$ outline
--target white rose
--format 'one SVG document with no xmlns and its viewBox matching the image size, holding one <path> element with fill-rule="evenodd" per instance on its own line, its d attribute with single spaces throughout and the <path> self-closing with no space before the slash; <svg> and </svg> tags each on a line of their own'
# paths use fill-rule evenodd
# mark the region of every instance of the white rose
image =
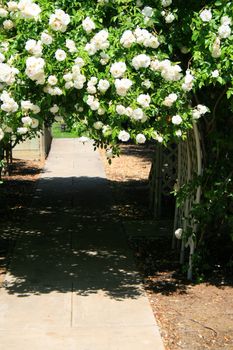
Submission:
<svg viewBox="0 0 233 350">
<path fill-rule="evenodd" d="M 39 106 L 32 104 L 32 105 L 31 109 L 34 114 L 38 114 L 41 110 Z"/>
<path fill-rule="evenodd" d="M 173 103 L 177 100 L 178 96 L 174 93 L 169 94 L 165 99 L 164 98 L 163 105 L 164 105 L 168 107 L 171 107 Z"/>
<path fill-rule="evenodd" d="M 73 77 L 74 76 L 70 73 L 66 73 L 68 74 L 63 75 L 63 79 L 67 82 L 72 81 Z"/>
<path fill-rule="evenodd" d="M 136 108 L 138 109 L 133 110 L 132 114 L 132 118 L 137 121 L 142 121 L 144 119 L 145 115 L 142 109 L 140 108 Z"/>
<path fill-rule="evenodd" d="M 41 9 L 38 5 L 34 3 L 30 0 L 20 0 L 18 4 L 18 8 L 20 12 L 22 17 L 25 18 L 31 18 L 38 19 L 40 12 L 41 14 Z"/>
<path fill-rule="evenodd" d="M 39 123 L 38 119 L 32 118 L 31 128 L 33 128 L 33 129 L 38 127 Z"/>
<path fill-rule="evenodd" d="M 197 109 L 194 109 L 192 112 L 192 116 L 194 120 L 196 120 L 200 118 L 201 116 L 200 110 L 199 112 Z"/>
<path fill-rule="evenodd" d="M 84 144 L 89 141 L 91 140 L 89 138 L 85 136 L 82 136 L 78 138 L 78 141 L 83 143 Z"/>
<path fill-rule="evenodd" d="M 21 107 L 23 112 L 27 111 L 32 109 L 33 104 L 28 100 L 22 100 L 21 103 Z"/>
<path fill-rule="evenodd" d="M 32 57 L 27 58 L 26 63 L 26 70 L 25 72 L 30 79 L 36 81 L 38 82 L 36 83 L 42 83 L 43 85 L 45 78 L 44 73 L 44 69 L 45 63 L 44 59 L 40 57 L 36 57 L 32 56 Z"/>
<path fill-rule="evenodd" d="M 74 85 L 76 88 L 76 84 L 78 87 L 78 85 L 82 86 L 81 89 L 86 81 L 86 77 L 84 75 L 80 74 L 73 74 L 74 81 Z"/>
<path fill-rule="evenodd" d="M 103 52 L 100 53 L 101 60 L 100 58 L 100 62 L 102 65 L 106 65 L 109 61 L 110 58 L 109 55 Z"/>
<path fill-rule="evenodd" d="M 74 41 L 70 39 L 66 39 L 66 46 L 68 49 L 70 53 L 78 52 L 77 51 L 77 49 Z"/>
<path fill-rule="evenodd" d="M 74 83 L 74 88 L 81 90 L 84 86 L 84 83 L 81 81 L 75 80 Z"/>
<path fill-rule="evenodd" d="M 8 11 L 6 9 L 2 8 L 0 8 L 0 18 L 4 18 L 8 16 Z"/>
<path fill-rule="evenodd" d="M 126 95 L 128 91 L 132 85 L 133 84 L 131 80 L 129 79 L 116 79 L 115 84 L 117 94 L 121 96 L 126 96 Z"/>
<path fill-rule="evenodd" d="M 66 82 L 64 87 L 66 88 L 64 89 L 72 89 L 70 88 L 74 87 L 74 83 L 72 81 L 67 81 L 69 82 Z"/>
<path fill-rule="evenodd" d="M 150 67 L 152 71 L 159 71 L 160 69 L 160 61 L 156 59 L 152 61 L 151 60 Z"/>
<path fill-rule="evenodd" d="M 7 91 L 3 91 L 1 95 L 0 94 L 0 98 L 3 103 L 1 106 L 1 109 L 7 113 L 13 113 L 17 111 L 19 106 L 18 105 L 16 102 L 10 95 Z"/>
<path fill-rule="evenodd" d="M 135 69 L 138 70 L 141 68 L 146 68 L 150 66 L 150 61 L 151 63 L 150 57 L 144 54 L 140 54 L 140 55 L 135 56 L 132 61 L 132 64 Z"/>
<path fill-rule="evenodd" d="M 130 139 L 130 134 L 127 132 L 123 130 L 121 131 L 120 131 L 118 135 L 118 139 L 121 141 L 126 142 Z"/>
<path fill-rule="evenodd" d="M 212 19 L 212 15 L 211 10 L 208 10 L 207 9 L 203 10 L 200 14 L 200 18 L 201 18 L 203 22 L 208 22 Z"/>
<path fill-rule="evenodd" d="M 158 38 L 153 35 L 150 35 L 150 37 L 145 39 L 143 43 L 145 47 L 150 47 L 155 49 L 159 47 L 160 43 L 158 39 Z"/>
<path fill-rule="evenodd" d="M 97 77 L 94 76 L 90 78 L 90 80 L 91 84 L 96 85 L 98 81 Z"/>
<path fill-rule="evenodd" d="M 137 27 L 134 32 L 134 34 L 136 38 L 137 43 L 142 44 L 146 45 L 145 44 L 145 41 L 149 40 L 152 35 L 152 34 L 147 31 L 146 29 L 142 29 L 138 27 Z"/>
<path fill-rule="evenodd" d="M 0 142 L 4 137 L 4 130 L 3 132 L 2 128 L 0 128 Z"/>
<path fill-rule="evenodd" d="M 108 125 L 104 125 L 102 129 L 102 132 L 104 136 L 110 135 L 112 132 L 112 130 L 110 126 Z"/>
<path fill-rule="evenodd" d="M 27 127 L 18 127 L 17 129 L 17 133 L 21 135 L 26 134 L 28 131 Z"/>
<path fill-rule="evenodd" d="M 93 43 L 87 43 L 85 46 L 85 51 L 87 51 L 87 53 L 91 56 L 93 55 L 97 52 L 97 48 L 95 44 Z"/>
<path fill-rule="evenodd" d="M 49 109 L 52 114 L 56 114 L 59 110 L 59 107 L 55 104 Z"/>
<path fill-rule="evenodd" d="M 90 106 L 91 110 L 96 111 L 99 109 L 100 105 L 99 101 L 98 100 L 94 100 L 92 104 L 90 104 Z"/>
<path fill-rule="evenodd" d="M 145 108 L 149 107 L 151 100 L 150 96 L 147 94 L 140 94 L 137 99 L 137 101 L 141 106 Z"/>
<path fill-rule="evenodd" d="M 89 95 L 87 99 L 87 102 L 86 103 L 90 106 L 91 110 L 93 110 L 94 111 L 99 109 L 100 105 L 99 101 L 97 100 L 99 99 L 95 99 L 94 96 Z"/>
<path fill-rule="evenodd" d="M 59 122 L 63 122 L 63 117 L 61 116 L 56 115 L 55 118 L 54 116 L 55 121 Z"/>
<path fill-rule="evenodd" d="M 111 149 L 107 149 L 105 155 L 106 153 L 106 158 L 109 159 L 111 159 L 113 156 L 113 150 Z"/>
<path fill-rule="evenodd" d="M 136 137 L 136 141 L 138 144 L 142 144 L 145 143 L 146 139 L 145 135 L 144 135 L 140 133 L 141 134 L 137 134 Z"/>
<path fill-rule="evenodd" d="M 54 85 L 56 85 L 58 81 L 57 77 L 53 75 L 50 75 L 48 78 L 48 83 L 53 86 Z"/>
<path fill-rule="evenodd" d="M 178 137 L 181 137 L 182 136 L 182 132 L 179 128 L 179 130 L 175 131 L 175 135 Z"/>
<path fill-rule="evenodd" d="M 177 230 L 176 228 L 174 235 L 175 233 L 175 237 L 178 239 L 181 239 L 182 237 L 183 232 L 182 228 L 178 228 Z"/>
<path fill-rule="evenodd" d="M 169 14 L 165 16 L 165 22 L 169 24 L 173 22 L 175 20 L 175 16 L 171 13 L 169 13 Z"/>
<path fill-rule="evenodd" d="M 9 50 L 9 42 L 4 41 L 2 42 L 1 43 L 1 51 L 6 52 Z"/>
<path fill-rule="evenodd" d="M 103 126 L 103 123 L 100 121 L 98 121 L 94 123 L 93 126 L 96 130 L 101 130 Z"/>
<path fill-rule="evenodd" d="M 99 91 L 104 93 L 105 92 L 107 91 L 110 86 L 110 84 L 107 80 L 103 79 L 101 79 L 98 84 L 98 89 Z"/>
<path fill-rule="evenodd" d="M 199 111 L 201 115 L 206 114 L 208 111 L 209 113 L 209 108 L 204 105 L 198 104 L 196 107 L 198 111 Z"/>
<path fill-rule="evenodd" d="M 4 133 L 12 133 L 13 131 L 14 130 L 10 127 L 6 125 L 3 126 L 5 127 L 2 126 Z"/>
<path fill-rule="evenodd" d="M 132 117 L 133 113 L 133 109 L 131 107 L 127 107 L 125 110 L 125 112 L 126 116 L 131 117 Z"/>
<path fill-rule="evenodd" d="M 56 57 L 57 61 L 64 61 L 66 58 L 66 52 L 64 50 L 60 49 L 58 49 L 57 51 L 56 49 L 55 55 L 55 59 Z"/>
<path fill-rule="evenodd" d="M 82 68 L 85 64 L 84 60 L 80 57 L 77 57 L 74 62 L 76 63 L 74 64 L 80 68 Z"/>
<path fill-rule="evenodd" d="M 56 85 L 53 89 L 52 95 L 56 95 L 59 96 L 63 94 L 62 90 L 58 87 Z"/>
<path fill-rule="evenodd" d="M 174 115 L 172 118 L 172 122 L 174 125 L 178 125 L 181 124 L 182 120 L 181 116 L 179 115 Z"/>
<path fill-rule="evenodd" d="M 53 41 L 53 40 L 52 36 L 45 32 L 42 32 L 41 35 L 41 42 L 46 45 L 50 45 Z"/>
<path fill-rule="evenodd" d="M 97 91 L 96 87 L 90 82 L 88 82 L 87 88 L 87 92 L 90 94 L 95 94 Z"/>
<path fill-rule="evenodd" d="M 5 57 L 1 52 L 0 54 L 0 63 L 4 62 L 5 58 Z"/>
<path fill-rule="evenodd" d="M 96 48 L 96 50 L 104 50 L 108 48 L 109 47 L 108 36 L 109 35 L 107 30 L 101 30 L 93 37 L 91 41 L 94 45 Z"/>
<path fill-rule="evenodd" d="M 150 17 L 148 18 L 152 17 L 153 13 L 153 8 L 149 7 L 150 6 L 145 6 L 142 11 L 142 14 L 146 17 Z"/>
<path fill-rule="evenodd" d="M 96 28 L 95 23 L 89 18 L 91 17 L 86 17 L 85 20 L 82 21 L 82 26 L 84 30 L 88 33 L 89 33 Z"/>
<path fill-rule="evenodd" d="M 185 91 L 190 91 L 192 89 L 193 85 L 194 77 L 190 72 L 191 71 L 187 70 L 186 73 L 184 80 L 184 83 L 182 85 L 182 89 Z"/>
<path fill-rule="evenodd" d="M 231 34 L 231 29 L 229 25 L 225 24 L 224 24 L 220 26 L 218 30 L 218 32 L 220 39 L 223 38 L 228 38 Z"/>
<path fill-rule="evenodd" d="M 123 46 L 124 47 L 126 48 L 130 48 L 133 43 L 136 42 L 136 39 L 131 30 L 126 30 L 123 34 L 120 40 L 120 42 Z"/>
<path fill-rule="evenodd" d="M 182 76 L 181 72 L 182 70 L 180 66 L 178 65 L 172 65 L 170 61 L 168 60 L 164 60 L 160 62 L 159 69 L 163 78 L 168 81 L 176 81 L 180 80 Z"/>
<path fill-rule="evenodd" d="M 104 108 L 100 107 L 99 107 L 97 111 L 98 115 L 104 115 L 106 111 L 105 110 Z"/>
<path fill-rule="evenodd" d="M 122 105 L 117 105 L 116 108 L 116 112 L 120 115 L 125 115 L 126 114 L 126 110 L 124 106 Z"/>
<path fill-rule="evenodd" d="M 11 20 L 6 20 L 3 22 L 3 26 L 5 30 L 11 30 L 14 26 L 14 22 Z"/>
<path fill-rule="evenodd" d="M 219 77 L 219 72 L 217 69 L 213 71 L 212 72 L 211 74 L 213 78 L 215 78 Z"/>
<path fill-rule="evenodd" d="M 24 117 L 21 118 L 22 123 L 26 126 L 30 126 L 32 123 L 32 119 L 28 116 Z"/>
<path fill-rule="evenodd" d="M 136 2 L 136 6 L 141 7 L 143 4 L 144 3 L 140 0 L 137 0 Z"/>
<path fill-rule="evenodd" d="M 163 141 L 163 137 L 156 131 L 153 131 L 151 135 L 152 138 L 160 143 Z"/>
<path fill-rule="evenodd" d="M 14 1 L 9 1 L 7 4 L 8 10 L 11 11 L 17 11 L 18 9 L 18 3 Z"/>
<path fill-rule="evenodd" d="M 37 57 L 40 57 L 42 54 L 42 49 L 41 42 L 39 41 L 37 41 L 33 39 L 28 39 L 26 43 L 25 48 L 29 53 Z"/>
<path fill-rule="evenodd" d="M 217 58 L 221 56 L 221 42 L 219 37 L 216 37 L 215 41 L 214 41 L 211 54 L 213 58 Z"/>
<path fill-rule="evenodd" d="M 149 89 L 152 85 L 151 81 L 148 79 L 147 79 L 142 82 L 142 86 L 146 88 L 147 89 Z"/>
<path fill-rule="evenodd" d="M 161 4 L 163 7 L 167 7 L 171 5 L 172 4 L 172 0 L 162 0 L 161 3 Z"/>
<path fill-rule="evenodd" d="M 117 62 L 113 64 L 112 65 L 110 69 L 110 72 L 114 78 L 118 78 L 122 77 L 125 72 L 127 68 L 125 63 L 123 62 Z"/>
<path fill-rule="evenodd" d="M 54 14 L 51 15 L 49 19 L 49 24 L 51 28 L 55 31 L 58 31 L 65 32 L 69 23 L 70 23 L 70 16 L 60 9 L 56 9 Z"/>
<path fill-rule="evenodd" d="M 221 19 L 221 24 L 224 25 L 222 24 L 227 25 L 231 25 L 232 23 L 232 22 L 231 18 L 227 16 L 223 16 Z"/>
</svg>

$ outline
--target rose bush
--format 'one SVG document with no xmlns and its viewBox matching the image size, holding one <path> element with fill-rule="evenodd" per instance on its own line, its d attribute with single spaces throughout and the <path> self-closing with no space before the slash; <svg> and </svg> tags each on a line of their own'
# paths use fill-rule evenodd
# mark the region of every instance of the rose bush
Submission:
<svg viewBox="0 0 233 350">
<path fill-rule="evenodd" d="M 186 130 L 191 127 L 193 118 L 191 101 L 189 92 L 199 83 L 195 72 L 189 65 L 185 66 L 173 52 L 177 45 L 171 48 L 171 35 L 175 35 L 177 25 L 172 24 L 179 19 L 171 1 L 148 1 L 147 7 L 138 0 L 136 6 L 134 1 L 74 1 L 70 7 L 69 1 L 40 1 L 22 0 L 18 2 L 3 0 L 0 13 L 1 37 L 0 54 L 1 110 L 0 115 L 2 144 L 9 137 L 20 140 L 40 130 L 43 124 L 51 124 L 58 115 L 72 125 L 82 123 L 88 136 L 99 142 L 113 145 L 117 143 L 123 130 L 128 132 L 132 141 L 155 139 L 160 142 L 166 142 L 175 137 L 185 137 Z M 199 22 L 205 19 L 210 17 L 202 13 Z M 172 14 L 175 20 L 169 22 L 166 18 Z M 96 128 L 97 123 L 101 122 L 102 128 Z M 58 107 L 54 113 L 53 105 Z M 24 116 L 28 116 L 26 124 Z M 141 134 L 145 137 L 136 137 Z"/>
</svg>

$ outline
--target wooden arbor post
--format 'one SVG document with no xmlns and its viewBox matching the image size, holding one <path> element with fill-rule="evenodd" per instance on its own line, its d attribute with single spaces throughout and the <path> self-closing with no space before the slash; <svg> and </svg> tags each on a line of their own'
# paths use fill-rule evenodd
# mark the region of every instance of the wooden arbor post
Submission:
<svg viewBox="0 0 233 350">
<path fill-rule="evenodd" d="M 183 185 L 189 183 L 196 176 L 201 176 L 203 169 L 203 161 L 202 163 L 203 156 L 201 148 L 200 134 L 198 128 L 197 123 L 193 123 L 193 129 L 189 133 L 187 140 L 178 144 L 178 179 L 177 184 L 178 190 Z M 181 228 L 183 232 L 180 254 L 180 263 L 184 264 L 184 258 L 185 248 L 189 247 L 189 265 L 187 275 L 188 280 L 192 280 L 192 263 L 195 246 L 195 237 L 198 227 L 197 223 L 191 213 L 194 205 L 200 203 L 201 197 L 201 186 L 199 185 L 195 191 L 189 196 L 185 200 L 182 206 L 178 208 L 176 205 L 174 224 L 174 233 L 177 228 Z M 187 238 L 186 233 L 189 227 L 192 233 Z M 175 235 L 173 235 L 173 248 L 175 245 Z"/>
</svg>

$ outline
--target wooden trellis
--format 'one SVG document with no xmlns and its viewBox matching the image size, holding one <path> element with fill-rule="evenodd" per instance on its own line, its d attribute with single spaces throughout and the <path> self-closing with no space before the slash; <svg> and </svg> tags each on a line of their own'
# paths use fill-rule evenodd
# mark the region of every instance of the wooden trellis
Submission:
<svg viewBox="0 0 233 350">
<path fill-rule="evenodd" d="M 172 144 L 166 148 L 161 146 L 157 148 L 154 162 L 151 170 L 150 179 L 150 201 L 155 217 L 159 218 L 163 210 L 167 208 L 162 208 L 161 201 L 162 195 L 169 196 L 174 189 L 174 184 L 178 188 L 187 183 L 193 180 L 194 177 L 202 175 L 203 165 L 203 153 L 201 149 L 201 141 L 197 123 L 193 123 L 193 128 L 189 133 L 186 141 L 182 141 L 177 145 Z M 185 248 L 189 248 L 189 260 L 188 279 L 192 279 L 192 258 L 195 248 L 195 240 L 194 238 L 198 228 L 197 224 L 191 214 L 192 209 L 194 205 L 200 203 L 201 195 L 201 188 L 199 185 L 196 190 L 189 196 L 181 206 L 175 205 L 173 238 L 172 245 L 174 249 L 177 245 L 174 233 L 179 227 L 183 232 L 187 232 L 187 228 L 191 228 L 192 234 L 187 238 L 183 234 L 180 250 L 180 262 L 184 264 L 184 258 Z"/>
<path fill-rule="evenodd" d="M 158 145 L 156 149 L 155 156 L 151 169 L 149 178 L 150 182 L 150 205 L 154 215 L 154 217 L 159 218 L 161 215 L 164 208 L 162 208 L 162 197 L 167 197 L 171 196 L 171 191 L 173 191 L 174 185 L 176 181 L 177 177 L 177 151 L 178 149 L 176 144 L 171 144 L 166 147 Z"/>
</svg>

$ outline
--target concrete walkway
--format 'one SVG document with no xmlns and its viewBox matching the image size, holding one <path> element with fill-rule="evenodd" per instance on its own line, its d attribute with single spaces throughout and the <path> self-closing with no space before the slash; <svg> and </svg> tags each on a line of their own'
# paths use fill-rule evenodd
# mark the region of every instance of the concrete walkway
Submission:
<svg viewBox="0 0 233 350">
<path fill-rule="evenodd" d="M 164 350 L 157 325 L 147 298 L 144 293 L 139 277 L 120 222 L 110 214 L 114 203 L 98 153 L 94 151 L 90 142 L 85 145 L 74 139 L 57 139 L 53 141 L 52 148 L 34 198 L 32 206 L 21 227 L 14 227 L 12 234 L 17 235 L 17 242 L 4 284 L 0 291 L 0 350 Z"/>
</svg>

